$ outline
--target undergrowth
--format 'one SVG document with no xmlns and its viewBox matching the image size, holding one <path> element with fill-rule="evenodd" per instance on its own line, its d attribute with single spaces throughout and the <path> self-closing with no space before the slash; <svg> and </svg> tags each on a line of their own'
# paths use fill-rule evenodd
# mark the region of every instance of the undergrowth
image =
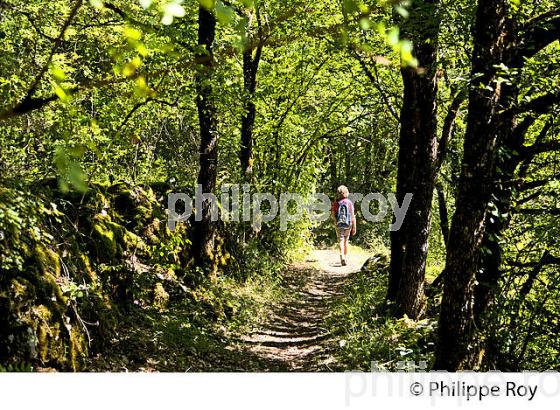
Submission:
<svg viewBox="0 0 560 410">
<path fill-rule="evenodd" d="M 186 261 L 190 244 L 186 223 L 171 233 L 165 223 L 165 211 L 158 197 L 165 198 L 165 192 L 156 193 L 151 187 L 120 183 L 109 186 L 93 185 L 85 195 L 60 192 L 54 180 L 41 183 L 42 193 L 36 196 L 28 187 L 1 188 L 0 193 L 0 362 L 2 369 L 18 369 L 21 363 L 29 363 L 34 370 L 91 370 L 99 358 L 120 354 L 111 370 L 124 370 L 148 365 L 149 357 L 168 357 L 169 370 L 181 370 L 189 367 L 183 358 L 189 351 L 204 352 L 204 345 L 249 327 L 261 318 L 267 301 L 274 300 L 279 271 L 286 261 L 258 247 L 258 237 L 236 248 L 229 246 L 231 231 L 216 239 L 216 274 L 205 277 L 189 267 Z M 195 284 L 190 278 L 196 275 L 203 277 Z"/>
<path fill-rule="evenodd" d="M 397 319 L 389 315 L 386 300 L 389 261 L 387 248 L 378 247 L 375 255 L 370 258 L 361 270 L 351 275 L 345 288 L 343 297 L 336 303 L 327 321 L 329 327 L 338 340 L 337 356 L 344 369 L 367 371 L 371 369 L 394 371 L 399 370 L 427 369 L 431 367 L 436 336 L 435 334 L 436 318 L 427 317 L 417 322 L 406 317 Z"/>
</svg>

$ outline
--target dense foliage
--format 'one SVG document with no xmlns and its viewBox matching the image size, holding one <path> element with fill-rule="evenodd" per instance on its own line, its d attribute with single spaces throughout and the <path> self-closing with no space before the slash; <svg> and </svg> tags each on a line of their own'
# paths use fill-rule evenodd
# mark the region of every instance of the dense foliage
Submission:
<svg viewBox="0 0 560 410">
<path fill-rule="evenodd" d="M 69 370 L 86 369 L 92 356 L 103 353 L 125 318 L 165 312 L 179 304 L 191 329 L 249 326 L 263 314 L 264 297 L 280 297 L 277 272 L 311 246 L 332 245 L 332 226 L 302 220 L 281 231 L 277 219 L 255 230 L 247 223 L 211 222 L 205 208 L 202 223 L 190 221 L 172 233 L 166 226 L 166 196 L 171 192 L 193 192 L 197 183 L 216 193 L 223 184 L 249 182 L 253 192 L 329 193 L 344 183 L 354 192 L 414 192 L 416 199 L 399 234 L 389 234 L 390 217 L 379 223 L 364 222 L 359 210 L 357 244 L 374 254 L 368 268 L 356 274 L 327 323 L 340 340 L 339 358 L 350 368 L 369 369 L 372 360 L 391 370 L 402 360 L 425 361 L 429 367 L 519 370 L 560 369 L 560 291 L 559 194 L 560 10 L 557 0 L 427 1 L 138 0 L 97 0 L 33 1 L 0 0 L 0 355 L 0 365 L 9 370 L 48 367 Z M 459 315 L 461 301 L 472 307 L 464 317 Z M 447 347 L 437 341 L 452 339 L 458 344 Z M 191 342 L 192 331 L 176 331 Z"/>
</svg>

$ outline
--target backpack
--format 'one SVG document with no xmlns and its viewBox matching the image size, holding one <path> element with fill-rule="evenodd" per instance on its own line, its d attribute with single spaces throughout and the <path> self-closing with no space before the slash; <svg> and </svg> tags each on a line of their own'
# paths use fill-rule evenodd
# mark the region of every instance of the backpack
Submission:
<svg viewBox="0 0 560 410">
<path fill-rule="evenodd" d="M 350 214 L 349 205 L 347 201 L 341 201 L 338 203 L 337 218 L 337 227 L 345 229 L 347 229 L 351 227 L 351 216 Z"/>
</svg>

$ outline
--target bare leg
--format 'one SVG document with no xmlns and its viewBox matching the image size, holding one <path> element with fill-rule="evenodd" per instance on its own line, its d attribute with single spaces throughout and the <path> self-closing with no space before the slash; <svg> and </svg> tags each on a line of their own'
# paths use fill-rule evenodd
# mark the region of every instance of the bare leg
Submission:
<svg viewBox="0 0 560 410">
<path fill-rule="evenodd" d="M 345 240 L 344 235 L 341 235 L 338 229 L 336 229 L 336 232 L 337 238 L 339 241 L 340 260 L 342 265 L 344 266 L 345 258 L 344 259 Z"/>
<path fill-rule="evenodd" d="M 345 260 L 348 253 L 348 237 L 345 237 L 344 240 L 344 258 Z"/>
</svg>

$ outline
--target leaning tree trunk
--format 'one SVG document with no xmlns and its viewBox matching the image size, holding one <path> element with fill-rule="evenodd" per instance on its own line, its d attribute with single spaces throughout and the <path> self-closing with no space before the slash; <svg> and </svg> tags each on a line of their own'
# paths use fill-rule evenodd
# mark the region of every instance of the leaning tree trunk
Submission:
<svg viewBox="0 0 560 410">
<path fill-rule="evenodd" d="M 519 89 L 514 83 L 508 90 L 508 95 L 502 94 L 502 99 L 507 98 L 505 102 L 509 108 L 498 115 L 500 128 L 499 135 L 504 154 L 497 158 L 496 175 L 494 184 L 495 188 L 493 195 L 495 199 L 494 204 L 497 211 L 496 215 L 486 215 L 485 232 L 482 246 L 485 251 L 482 256 L 481 266 L 477 273 L 477 284 L 475 288 L 474 313 L 475 322 L 478 327 L 482 327 L 485 314 L 492 302 L 501 277 L 502 251 L 499 239 L 510 224 L 512 203 L 514 196 L 514 191 L 526 176 L 530 162 L 540 153 L 557 150 L 554 145 L 542 144 L 552 123 L 547 122 L 540 132 L 533 145 L 526 147 L 526 134 L 539 116 L 545 113 L 560 99 L 557 91 L 536 98 L 531 101 L 530 112 L 518 125 L 516 115 L 524 111 L 518 107 L 514 109 L 519 98 Z M 515 43 L 525 45 L 517 48 L 511 48 L 508 67 L 519 70 L 523 68 L 525 61 L 523 57 L 527 52 L 531 55 L 537 52 L 537 47 L 542 47 L 560 37 L 560 18 L 556 19 L 545 23 L 549 23 L 547 34 L 553 33 L 548 39 L 543 39 L 539 46 L 534 46 L 521 34 L 521 38 L 516 38 Z M 557 30 L 554 35 L 553 27 Z"/>
<path fill-rule="evenodd" d="M 437 90 L 437 43 L 439 31 L 439 20 L 433 16 L 437 13 L 437 2 L 432 0 L 413 2 L 410 19 L 404 26 L 405 34 L 413 37 L 414 45 L 414 54 L 418 61 L 420 69 L 408 67 L 401 69 L 404 87 L 399 146 L 397 184 L 397 198 L 400 204 L 407 193 L 412 193 L 413 197 L 403 225 L 400 230 L 391 233 L 391 260 L 388 299 L 396 302 L 395 315 L 407 314 L 411 318 L 421 317 L 425 307 L 424 295 L 425 266 L 428 248 L 428 238 L 430 229 L 432 197 L 435 183 L 437 152 L 437 106 L 436 102 Z"/>
<path fill-rule="evenodd" d="M 495 117 L 509 92 L 507 84 L 498 82 L 497 66 L 503 61 L 508 39 L 508 8 L 509 0 L 479 0 L 474 31 L 474 47 L 472 61 L 471 88 L 469 92 L 469 102 L 463 160 L 455 211 L 452 221 L 448 245 L 444 282 L 444 289 L 439 322 L 435 368 L 452 371 L 472 367 L 474 362 L 473 351 L 473 293 L 483 234 L 486 210 L 490 199 L 494 176 L 495 156 L 500 126 Z"/>
<path fill-rule="evenodd" d="M 495 190 L 494 194 L 497 213 L 487 215 L 485 232 L 482 246 L 486 250 L 482 256 L 481 266 L 477 273 L 477 283 L 474 296 L 474 314 L 475 322 L 479 328 L 484 326 L 484 319 L 488 309 L 492 304 L 502 276 L 501 268 L 503 255 L 500 239 L 510 224 L 513 201 L 517 197 L 516 192 L 521 186 L 527 174 L 530 164 L 534 158 L 541 153 L 558 150 L 558 145 L 542 143 L 553 124 L 549 121 L 545 123 L 532 146 L 525 146 L 527 132 L 538 116 L 527 116 L 519 125 L 514 122 L 506 125 L 512 128 L 504 130 L 505 139 L 504 144 L 507 155 L 500 156 L 497 160 Z"/>
<path fill-rule="evenodd" d="M 509 152 L 508 154 L 496 159 L 496 176 L 494 184 L 495 188 L 493 193 L 494 199 L 493 204 L 497 212 L 487 214 L 485 220 L 485 230 L 481 247 L 483 251 L 481 255 L 480 269 L 476 270 L 476 285 L 474 291 L 474 300 L 473 311 L 475 323 L 478 328 L 482 328 L 485 314 L 491 304 L 495 291 L 501 278 L 502 250 L 500 243 L 500 238 L 504 230 L 509 226 L 513 186 L 511 185 L 519 160 L 519 155 L 514 155 L 513 150 L 520 150 L 519 142 L 522 146 L 522 141 L 513 141 L 511 137 L 514 123 L 506 120 L 504 124 L 507 128 L 502 131 L 507 135 L 505 145 Z M 512 146 L 514 142 L 516 147 Z"/>
<path fill-rule="evenodd" d="M 211 81 L 213 70 L 213 59 L 212 46 L 215 37 L 216 21 L 215 16 L 212 11 L 200 5 L 199 12 L 198 44 L 204 48 L 205 52 L 197 55 L 196 60 L 198 64 L 195 82 L 197 94 L 196 101 L 198 112 L 200 131 L 200 141 L 199 160 L 200 168 L 198 176 L 198 183 L 201 187 L 203 193 L 214 193 L 216 187 L 218 151 L 218 138 L 216 112 Z M 208 199 L 202 203 L 201 220 L 193 222 L 192 243 L 192 254 L 196 265 L 207 269 L 210 264 L 212 245 L 214 234 L 214 224 L 211 220 L 211 210 L 212 204 Z"/>
</svg>

